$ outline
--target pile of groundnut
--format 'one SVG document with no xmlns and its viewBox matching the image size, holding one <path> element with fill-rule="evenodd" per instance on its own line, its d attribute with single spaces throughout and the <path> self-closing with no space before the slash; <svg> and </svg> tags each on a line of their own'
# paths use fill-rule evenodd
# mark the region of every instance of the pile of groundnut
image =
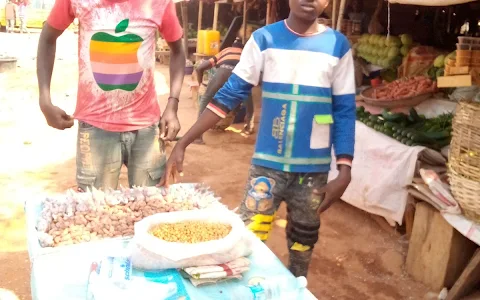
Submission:
<svg viewBox="0 0 480 300">
<path fill-rule="evenodd" d="M 43 208 L 36 227 L 41 247 L 53 247 L 87 242 L 104 238 L 123 237 L 133 236 L 134 230 L 134 223 L 156 213 L 201 209 L 221 205 L 219 200 L 207 186 L 199 185 L 172 185 L 168 189 L 152 187 L 135 187 L 130 189 L 110 190 L 105 192 L 94 189 L 81 194 L 70 190 L 64 196 L 48 198 L 43 201 Z"/>
</svg>

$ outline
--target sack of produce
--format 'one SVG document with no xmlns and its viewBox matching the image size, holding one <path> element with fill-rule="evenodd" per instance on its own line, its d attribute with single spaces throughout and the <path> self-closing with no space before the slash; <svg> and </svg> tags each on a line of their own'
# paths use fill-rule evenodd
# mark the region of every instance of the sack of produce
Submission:
<svg viewBox="0 0 480 300">
<path fill-rule="evenodd" d="M 135 224 L 135 231 L 131 249 L 133 266 L 138 269 L 151 270 L 193 267 L 225 263 L 251 254 L 251 248 L 252 236 L 238 215 L 225 209 L 206 209 L 205 210 L 174 212 L 157 214 L 146 218 Z"/>
</svg>

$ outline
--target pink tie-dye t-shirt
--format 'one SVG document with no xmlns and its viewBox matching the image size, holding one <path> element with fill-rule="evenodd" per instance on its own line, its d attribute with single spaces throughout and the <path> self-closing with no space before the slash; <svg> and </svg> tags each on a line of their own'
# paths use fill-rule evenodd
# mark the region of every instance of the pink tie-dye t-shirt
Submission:
<svg viewBox="0 0 480 300">
<path fill-rule="evenodd" d="M 184 35 L 177 18 L 174 3 L 170 0 L 57 0 L 47 21 L 49 25 L 59 30 L 65 30 L 77 17 L 80 25 L 79 36 L 79 78 L 76 109 L 73 117 L 91 125 L 108 131 L 121 132 L 136 130 L 150 126 L 160 119 L 160 110 L 154 84 L 155 56 L 155 36 L 158 28 L 166 41 L 171 42 L 179 40 Z"/>
</svg>

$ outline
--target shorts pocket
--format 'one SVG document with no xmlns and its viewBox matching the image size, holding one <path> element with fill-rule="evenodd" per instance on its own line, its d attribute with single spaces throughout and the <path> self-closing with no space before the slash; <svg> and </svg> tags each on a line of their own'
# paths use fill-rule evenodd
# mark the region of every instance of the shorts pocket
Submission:
<svg viewBox="0 0 480 300">
<path fill-rule="evenodd" d="M 320 149 L 329 148 L 331 144 L 331 126 L 333 123 L 333 119 L 332 115 L 315 115 L 312 121 L 312 131 L 310 139 L 310 149 Z"/>
<path fill-rule="evenodd" d="M 90 189 L 95 185 L 96 177 L 97 176 L 85 175 L 81 174 L 77 174 L 76 178 L 78 187 L 82 189 L 83 191 L 87 191 L 87 188 L 91 188 Z"/>
<path fill-rule="evenodd" d="M 164 173 L 164 168 L 165 170 L 164 164 L 162 167 L 158 168 L 154 168 L 147 170 L 148 173 L 151 180 L 153 181 L 157 181 L 161 178 Z"/>
</svg>

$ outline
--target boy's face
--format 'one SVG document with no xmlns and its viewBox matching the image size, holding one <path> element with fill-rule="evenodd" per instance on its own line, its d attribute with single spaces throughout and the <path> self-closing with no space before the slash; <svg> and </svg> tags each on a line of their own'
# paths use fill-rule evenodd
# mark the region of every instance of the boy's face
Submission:
<svg viewBox="0 0 480 300">
<path fill-rule="evenodd" d="M 317 19 L 319 15 L 323 12 L 326 7 L 328 6 L 329 0 L 289 0 L 289 4 L 291 12 L 297 17 L 306 21 L 313 21 Z"/>
</svg>

